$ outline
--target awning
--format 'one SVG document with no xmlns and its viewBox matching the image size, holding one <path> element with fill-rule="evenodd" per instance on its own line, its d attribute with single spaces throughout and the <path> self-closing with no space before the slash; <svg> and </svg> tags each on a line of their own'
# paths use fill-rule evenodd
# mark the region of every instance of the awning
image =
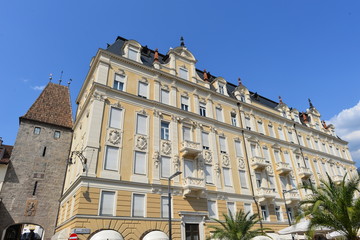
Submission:
<svg viewBox="0 0 360 240">
<path fill-rule="evenodd" d="M 309 227 L 310 221 L 308 220 L 303 220 L 303 221 L 283 229 L 277 232 L 281 235 L 290 234 L 294 234 L 298 233 L 299 234 L 303 234 L 307 232 Z M 315 232 L 319 233 L 323 233 L 330 232 L 331 230 L 331 229 L 324 227 L 319 227 L 317 228 L 316 228 Z"/>
<path fill-rule="evenodd" d="M 89 239 L 92 240 L 105 240 L 103 239 L 112 240 L 124 240 L 120 233 L 116 232 L 118 231 L 110 230 L 102 230 L 95 234 Z"/>
<path fill-rule="evenodd" d="M 142 239 L 145 240 L 167 240 L 169 239 L 167 235 L 164 232 L 160 231 L 152 231 L 145 235 L 146 236 Z"/>
</svg>

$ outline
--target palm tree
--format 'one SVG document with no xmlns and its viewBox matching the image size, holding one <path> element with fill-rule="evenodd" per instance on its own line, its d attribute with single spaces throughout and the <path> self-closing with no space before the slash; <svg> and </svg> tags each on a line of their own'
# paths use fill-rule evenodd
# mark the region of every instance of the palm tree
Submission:
<svg viewBox="0 0 360 240">
<path fill-rule="evenodd" d="M 217 222 L 220 226 L 216 225 L 209 227 L 214 230 L 213 235 L 207 239 L 212 239 L 243 240 L 249 240 L 254 237 L 262 235 L 266 235 L 263 232 L 264 229 L 253 229 L 254 225 L 260 221 L 257 214 L 250 214 L 249 212 L 245 214 L 241 209 L 234 216 L 230 213 L 229 215 L 223 214 L 225 221 L 221 221 L 217 219 L 211 219 Z"/>
<path fill-rule="evenodd" d="M 345 237 L 349 240 L 354 240 L 358 239 L 357 234 L 360 228 L 360 198 L 356 198 L 356 193 L 359 192 L 360 177 L 357 177 L 345 182 L 346 174 L 342 181 L 338 184 L 332 181 L 331 177 L 327 175 L 328 180 L 320 180 L 322 184 L 318 187 L 316 187 L 311 184 L 302 186 L 304 189 L 311 190 L 313 194 L 305 200 L 300 202 L 301 209 L 301 213 L 298 218 L 309 216 L 310 220 L 308 233 L 312 234 L 317 227 L 327 227 L 335 231 L 340 231 L 344 233 Z"/>
</svg>

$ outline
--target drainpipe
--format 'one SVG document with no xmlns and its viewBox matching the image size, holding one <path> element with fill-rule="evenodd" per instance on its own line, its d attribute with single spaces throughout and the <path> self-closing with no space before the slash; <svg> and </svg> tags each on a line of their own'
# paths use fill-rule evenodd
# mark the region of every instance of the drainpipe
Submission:
<svg viewBox="0 0 360 240">
<path fill-rule="evenodd" d="M 241 103 L 239 101 L 237 104 L 239 116 L 240 118 L 240 128 L 242 129 L 241 131 L 244 144 L 246 160 L 247 164 L 247 169 L 249 174 L 251 190 L 253 199 L 256 205 L 260 221 L 259 220 L 261 229 L 263 232 L 263 225 L 261 216 L 260 211 L 259 205 L 257 201 L 254 193 L 254 189 L 252 177 L 250 169 L 249 159 L 246 145 L 244 131 L 241 115 L 240 107 Z"/>
</svg>

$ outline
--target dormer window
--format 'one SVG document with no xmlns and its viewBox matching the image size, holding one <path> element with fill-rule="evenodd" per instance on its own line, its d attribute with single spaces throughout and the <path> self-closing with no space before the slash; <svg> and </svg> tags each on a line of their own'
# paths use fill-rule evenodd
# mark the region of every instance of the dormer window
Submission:
<svg viewBox="0 0 360 240">
<path fill-rule="evenodd" d="M 220 83 L 219 82 L 219 86 L 218 90 L 220 94 L 224 94 L 225 93 L 224 89 L 224 85 Z"/>
<path fill-rule="evenodd" d="M 131 48 L 129 48 L 128 53 L 128 58 L 132 60 L 137 61 L 139 52 L 135 49 Z"/>
<path fill-rule="evenodd" d="M 188 70 L 184 67 L 180 67 L 179 70 L 179 77 L 183 79 L 188 80 Z"/>
<path fill-rule="evenodd" d="M 240 97 L 240 101 L 242 102 L 246 102 L 245 95 L 241 94 Z"/>
</svg>

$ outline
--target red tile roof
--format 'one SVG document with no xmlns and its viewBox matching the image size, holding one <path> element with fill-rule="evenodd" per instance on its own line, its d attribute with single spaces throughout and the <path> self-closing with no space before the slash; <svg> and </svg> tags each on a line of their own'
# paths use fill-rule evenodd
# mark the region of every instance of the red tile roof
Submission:
<svg viewBox="0 0 360 240">
<path fill-rule="evenodd" d="M 49 83 L 45 88 L 37 99 L 30 108 L 25 115 L 19 119 L 25 119 L 38 121 L 68 128 L 72 128 L 73 124 L 72 117 L 72 111 L 71 107 L 70 98 L 69 87 L 53 83 Z"/>
</svg>

